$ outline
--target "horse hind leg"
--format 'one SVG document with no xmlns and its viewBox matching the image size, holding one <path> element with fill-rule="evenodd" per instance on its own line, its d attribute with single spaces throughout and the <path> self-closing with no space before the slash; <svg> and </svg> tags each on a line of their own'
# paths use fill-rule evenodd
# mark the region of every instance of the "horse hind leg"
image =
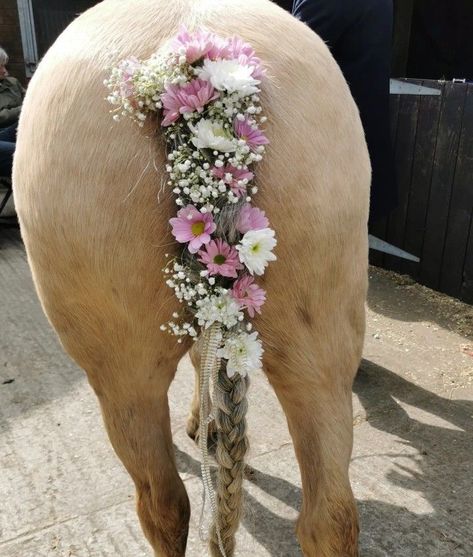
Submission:
<svg viewBox="0 0 473 557">
<path fill-rule="evenodd" d="M 352 383 L 360 362 L 364 332 L 364 303 L 366 287 L 366 275 L 360 271 L 359 276 L 347 269 L 338 274 L 338 280 L 330 273 L 314 281 L 325 295 L 320 296 L 316 290 L 303 292 L 294 287 L 288 305 L 295 310 L 286 314 L 284 320 L 278 319 L 279 306 L 276 299 L 269 298 L 267 310 L 259 326 L 262 337 L 270 340 L 265 343 L 265 370 L 286 415 L 301 473 L 303 493 L 302 507 L 297 527 L 297 535 L 305 557 L 356 557 L 358 553 L 358 515 L 349 479 L 349 466 L 353 442 Z M 344 301 L 340 303 L 340 291 L 344 291 Z"/>
<path fill-rule="evenodd" d="M 144 393 L 136 393 L 129 399 L 121 398 L 117 401 L 101 400 L 102 411 L 109 437 L 117 454 L 127 469 L 134 482 L 136 489 L 137 512 L 143 531 L 154 550 L 156 557 L 183 557 L 185 554 L 190 514 L 189 500 L 183 483 L 176 469 L 170 426 L 169 410 L 166 391 L 150 396 Z"/>
<path fill-rule="evenodd" d="M 267 349 L 268 375 L 286 415 L 301 473 L 303 492 L 302 506 L 297 526 L 297 536 L 305 557 L 353 557 L 357 556 L 358 530 L 358 520 L 356 506 L 349 481 L 348 470 L 352 445 L 352 407 L 350 383 L 356 369 L 355 362 L 349 370 L 341 368 L 335 357 L 331 363 L 318 364 L 306 353 L 302 359 L 300 350 L 307 350 L 307 345 L 302 346 L 295 343 L 287 343 L 286 348 L 273 354 Z M 339 383 L 330 376 L 345 372 L 345 380 Z"/>
<path fill-rule="evenodd" d="M 64 307 L 60 298 L 53 298 L 48 294 L 46 298 L 49 315 L 67 351 L 87 373 L 89 381 L 99 399 L 103 418 L 112 446 L 133 480 L 136 490 L 137 511 L 142 528 L 157 557 L 183 557 L 185 553 L 190 513 L 190 507 L 186 490 L 177 470 L 171 432 L 168 399 L 168 390 L 185 347 L 177 344 L 173 338 L 155 332 L 157 328 L 154 321 L 143 327 L 143 312 L 138 320 L 130 313 L 127 321 L 120 319 L 112 304 L 105 304 L 106 299 L 102 297 L 101 312 L 89 300 L 76 306 Z"/>
</svg>

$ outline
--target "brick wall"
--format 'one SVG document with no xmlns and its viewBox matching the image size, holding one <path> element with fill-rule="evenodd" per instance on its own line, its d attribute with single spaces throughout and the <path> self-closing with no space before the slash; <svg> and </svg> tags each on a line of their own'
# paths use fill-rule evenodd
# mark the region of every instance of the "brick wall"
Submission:
<svg viewBox="0 0 473 557">
<path fill-rule="evenodd" d="M 10 74 L 16 77 L 25 84 L 25 69 L 18 15 L 17 0 L 1 0 L 0 21 L 0 44 L 7 52 L 10 58 L 8 68 Z"/>
</svg>

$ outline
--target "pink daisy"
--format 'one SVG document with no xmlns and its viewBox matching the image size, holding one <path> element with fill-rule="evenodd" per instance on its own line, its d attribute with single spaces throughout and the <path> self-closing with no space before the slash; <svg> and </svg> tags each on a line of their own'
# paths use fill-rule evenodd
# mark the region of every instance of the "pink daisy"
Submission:
<svg viewBox="0 0 473 557">
<path fill-rule="evenodd" d="M 202 245 L 207 244 L 211 239 L 210 235 L 215 231 L 216 225 L 213 221 L 213 216 L 209 213 L 203 214 L 191 205 L 189 205 L 178 211 L 176 218 L 171 218 L 170 223 L 172 226 L 172 233 L 178 242 L 183 243 L 189 242 L 188 248 L 191 253 L 196 253 Z"/>
<path fill-rule="evenodd" d="M 252 319 L 255 315 L 255 311 L 261 313 L 260 309 L 266 299 L 266 292 L 255 283 L 253 277 L 248 275 L 244 275 L 236 281 L 230 293 L 233 298 L 240 304 L 242 308 L 246 308 L 248 313 Z"/>
<path fill-rule="evenodd" d="M 249 57 L 243 54 L 240 54 L 237 59 L 240 64 L 244 66 L 249 66 L 253 68 L 252 75 L 253 78 L 260 80 L 264 77 L 266 72 L 262 64 L 260 59 L 255 56 Z"/>
<path fill-rule="evenodd" d="M 173 41 L 173 49 L 178 51 L 184 47 L 186 60 L 190 65 L 191 64 L 208 54 L 208 53 L 214 46 L 213 36 L 208 31 L 200 30 L 193 32 L 189 32 L 185 26 L 182 26 L 179 33 Z"/>
<path fill-rule="evenodd" d="M 128 59 L 124 60 L 120 63 L 119 68 L 122 72 L 122 80 L 120 84 L 120 92 L 122 97 L 127 98 L 133 96 L 135 92 L 133 80 L 134 75 L 141 66 L 141 64 L 136 57 L 131 57 Z"/>
<path fill-rule="evenodd" d="M 249 43 L 245 42 L 242 38 L 237 36 L 233 36 L 229 41 L 229 47 L 231 54 L 232 58 L 236 59 L 241 55 L 245 55 L 251 58 L 255 56 L 255 53 L 253 48 Z"/>
<path fill-rule="evenodd" d="M 216 35 L 212 35 L 212 46 L 208 51 L 207 55 L 211 60 L 224 59 L 233 59 L 233 57 L 229 42 L 228 40 L 223 38 Z"/>
<path fill-rule="evenodd" d="M 173 85 L 167 85 L 165 91 L 160 97 L 163 104 L 163 108 L 164 118 L 162 122 L 162 126 L 167 126 L 177 120 L 182 113 L 196 111 L 200 113 L 206 104 L 218 97 L 219 93 L 215 91 L 213 85 L 208 81 L 195 79 L 183 86 Z"/>
<path fill-rule="evenodd" d="M 265 71 L 262 65 L 260 58 L 257 57 L 254 50 L 250 44 L 245 42 L 239 37 L 234 36 L 229 42 L 229 48 L 230 53 L 229 57 L 233 59 L 237 59 L 241 65 L 245 65 L 252 66 L 253 68 L 252 76 L 256 79 L 261 79 L 264 75 Z"/>
<path fill-rule="evenodd" d="M 220 239 L 216 239 L 209 242 L 205 247 L 206 251 L 202 250 L 199 251 L 199 261 L 205 264 L 210 275 L 220 274 L 221 276 L 236 278 L 237 276 L 237 270 L 244 268 L 239 259 L 238 251 L 232 246 Z"/>
<path fill-rule="evenodd" d="M 225 182 L 225 184 L 229 185 L 232 192 L 239 197 L 246 194 L 246 185 L 237 183 L 245 179 L 249 181 L 253 179 L 254 175 L 252 172 L 247 169 L 238 169 L 230 164 L 224 166 L 219 168 L 215 167 L 212 168 L 212 175 Z"/>
<path fill-rule="evenodd" d="M 249 123 L 248 119 L 241 121 L 235 118 L 234 123 L 234 129 L 236 134 L 239 138 L 244 140 L 253 151 L 260 145 L 264 145 L 269 143 L 269 141 L 262 131 L 257 128 L 256 126 L 254 127 Z"/>
<path fill-rule="evenodd" d="M 265 212 L 256 207 L 252 207 L 250 203 L 245 203 L 241 208 L 236 225 L 238 231 L 243 234 L 251 230 L 260 230 L 269 227 L 269 222 L 265 214 Z"/>
</svg>

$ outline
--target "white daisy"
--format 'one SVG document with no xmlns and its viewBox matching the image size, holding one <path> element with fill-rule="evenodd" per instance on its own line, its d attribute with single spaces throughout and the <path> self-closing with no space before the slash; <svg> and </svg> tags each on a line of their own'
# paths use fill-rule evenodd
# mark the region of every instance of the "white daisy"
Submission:
<svg viewBox="0 0 473 557">
<path fill-rule="evenodd" d="M 240 64 L 237 60 L 215 60 L 205 59 L 202 67 L 197 71 L 200 78 L 210 81 L 217 90 L 223 91 L 225 90 L 230 93 L 238 92 L 240 96 L 247 96 L 259 92 L 258 86 L 260 81 L 252 77 L 253 67 Z"/>
<path fill-rule="evenodd" d="M 207 148 L 223 152 L 232 152 L 236 150 L 236 139 L 231 137 L 224 128 L 221 122 L 217 122 L 202 118 L 195 126 L 189 125 L 190 128 L 194 135 L 192 138 L 192 142 L 195 147 L 199 149 L 203 149 Z"/>
<path fill-rule="evenodd" d="M 240 261 L 246 266 L 251 274 L 262 275 L 269 261 L 274 261 L 278 258 L 271 252 L 277 243 L 274 230 L 267 228 L 257 230 L 251 230 L 245 233 L 240 244 L 235 247 L 239 252 Z"/>
<path fill-rule="evenodd" d="M 218 350 L 218 356 L 227 359 L 227 373 L 230 378 L 236 373 L 245 376 L 250 373 L 261 369 L 261 360 L 263 352 L 261 341 L 257 337 L 258 333 L 254 332 L 250 334 L 245 332 L 241 332 L 228 338 L 225 343 L 224 347 Z"/>
</svg>

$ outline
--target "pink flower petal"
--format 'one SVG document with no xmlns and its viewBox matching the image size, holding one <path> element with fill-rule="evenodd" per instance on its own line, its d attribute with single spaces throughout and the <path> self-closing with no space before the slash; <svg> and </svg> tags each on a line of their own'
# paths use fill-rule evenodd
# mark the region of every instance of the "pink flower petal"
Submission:
<svg viewBox="0 0 473 557">
<path fill-rule="evenodd" d="M 238 231 L 243 234 L 251 230 L 259 230 L 269 227 L 269 222 L 265 214 L 265 212 L 256 207 L 252 207 L 250 203 L 247 203 L 243 205 L 239 214 L 236 226 Z"/>
<path fill-rule="evenodd" d="M 241 121 L 235 118 L 234 123 L 234 129 L 236 134 L 239 138 L 244 140 L 253 151 L 259 146 L 262 145 L 269 144 L 269 141 L 262 131 L 257 128 L 252 126 L 247 119 Z"/>
<path fill-rule="evenodd" d="M 264 303 L 266 299 L 266 292 L 255 283 L 254 277 L 248 275 L 244 275 L 235 282 L 230 294 L 240 305 L 242 309 L 246 309 L 252 319 L 255 315 L 255 311 L 261 314 L 261 307 Z"/>
<path fill-rule="evenodd" d="M 244 268 L 239 259 L 238 253 L 235 247 L 231 246 L 221 239 L 211 240 L 206 246 L 204 250 L 199 251 L 199 261 L 205 264 L 210 275 L 214 275 L 218 274 L 222 276 L 233 278 L 237 278 L 237 270 Z"/>
<path fill-rule="evenodd" d="M 214 232 L 216 228 L 212 215 L 208 213 L 203 214 L 191 205 L 188 206 L 178 211 L 177 217 L 169 219 L 172 227 L 172 233 L 178 242 L 183 243 L 189 242 L 188 250 L 192 253 L 196 253 L 201 246 L 209 242 L 211 238 L 210 234 Z M 203 229 L 199 235 L 194 234 L 193 225 L 197 223 L 202 223 Z"/>
</svg>

